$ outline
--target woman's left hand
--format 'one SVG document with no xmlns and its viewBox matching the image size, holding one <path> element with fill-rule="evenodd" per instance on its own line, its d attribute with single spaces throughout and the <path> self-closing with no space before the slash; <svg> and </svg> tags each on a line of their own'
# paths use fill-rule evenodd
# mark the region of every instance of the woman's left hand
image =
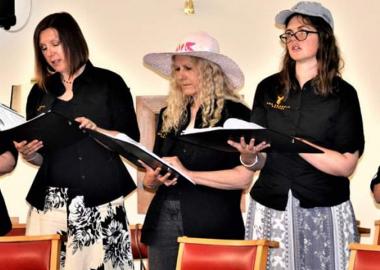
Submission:
<svg viewBox="0 0 380 270">
<path fill-rule="evenodd" d="M 253 138 L 250 140 L 248 144 L 245 141 L 244 137 L 240 137 L 240 142 L 235 142 L 231 140 L 228 140 L 228 144 L 232 146 L 237 149 L 240 153 L 241 155 L 241 159 L 246 163 L 252 163 L 256 158 L 258 154 L 258 153 L 267 148 L 271 146 L 270 145 L 264 141 L 256 145 L 255 144 L 255 139 Z"/>
<path fill-rule="evenodd" d="M 98 127 L 97 126 L 94 122 L 89 119 L 85 117 L 79 117 L 75 118 L 75 121 L 79 122 L 80 124 L 79 128 L 84 128 L 92 130 L 97 130 Z"/>
</svg>

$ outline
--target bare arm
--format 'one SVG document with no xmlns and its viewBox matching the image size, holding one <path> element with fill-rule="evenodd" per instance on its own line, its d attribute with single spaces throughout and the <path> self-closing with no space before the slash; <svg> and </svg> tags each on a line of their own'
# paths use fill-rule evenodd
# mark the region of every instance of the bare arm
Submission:
<svg viewBox="0 0 380 270">
<path fill-rule="evenodd" d="M 164 157 L 163 159 L 180 171 L 187 175 L 197 184 L 203 185 L 216 188 L 230 190 L 240 189 L 244 189 L 248 188 L 251 184 L 253 179 L 254 171 L 249 170 L 242 166 L 237 166 L 231 169 L 215 171 L 191 171 L 185 168 L 181 162 L 175 155 L 174 157 Z"/>
<path fill-rule="evenodd" d="M 305 140 L 302 141 L 319 149 L 324 153 L 313 154 L 309 153 L 300 153 L 299 155 L 305 160 L 313 166 L 319 170 L 325 173 L 330 174 L 335 176 L 348 177 L 353 173 L 356 167 L 359 157 L 359 151 L 355 151 L 354 153 L 340 153 L 336 151 L 332 150 L 316 145 Z"/>
<path fill-rule="evenodd" d="M 16 163 L 15 159 L 11 152 L 7 151 L 0 155 L 0 175 L 6 174 L 7 173 L 13 170 Z"/>
</svg>

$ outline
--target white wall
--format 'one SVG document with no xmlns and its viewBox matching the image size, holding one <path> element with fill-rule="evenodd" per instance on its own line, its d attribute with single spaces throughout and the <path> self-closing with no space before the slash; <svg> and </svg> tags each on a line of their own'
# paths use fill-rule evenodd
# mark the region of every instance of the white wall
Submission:
<svg viewBox="0 0 380 270">
<path fill-rule="evenodd" d="M 24 98 L 30 89 L 30 80 L 33 76 L 33 59 L 32 36 L 34 28 L 43 17 L 53 12 L 68 11 L 76 18 L 82 29 L 90 47 L 90 58 L 94 64 L 118 72 L 131 88 L 133 95 L 165 94 L 167 90 L 167 82 L 143 66 L 142 61 L 143 55 L 149 52 L 160 52 L 174 49 L 180 38 L 190 31 L 205 30 L 219 40 L 222 52 L 230 56 L 239 63 L 246 76 L 246 83 L 242 92 L 245 96 L 247 103 L 251 105 L 257 83 L 266 76 L 278 71 L 282 49 L 277 36 L 282 32 L 274 26 L 274 16 L 280 10 L 291 7 L 296 1 L 282 0 L 268 0 L 264 1 L 252 0 L 229 1 L 225 0 L 194 0 L 196 15 L 188 16 L 183 13 L 183 0 L 114 0 L 110 1 L 98 0 L 40 0 L 32 2 L 31 17 L 25 28 L 12 34 L 0 28 L 0 102 L 7 103 L 9 99 L 11 84 L 22 84 Z M 351 181 L 352 200 L 357 217 L 363 226 L 372 227 L 374 219 L 379 218 L 379 207 L 374 204 L 369 189 L 369 183 L 379 164 L 378 152 L 380 146 L 376 136 L 380 133 L 378 121 L 380 93 L 376 88 L 380 72 L 378 49 L 380 17 L 380 3 L 375 0 L 324 0 L 323 4 L 330 8 L 335 18 L 335 30 L 345 63 L 343 77 L 357 89 L 363 114 L 366 140 L 366 150 Z M 36 170 L 20 160 L 14 173 L 1 178 L 0 187 L 7 202 L 10 214 L 24 218 L 28 209 L 24 199 L 35 174 Z M 16 0 L 16 15 L 19 23 L 10 30 L 16 31 L 26 19 L 30 5 L 30 0 Z M 136 192 L 125 201 L 131 223 L 142 222 L 145 216 L 137 214 Z M 371 241 L 368 237 L 364 242 Z M 130 172 L 135 175 L 133 168 Z"/>
</svg>

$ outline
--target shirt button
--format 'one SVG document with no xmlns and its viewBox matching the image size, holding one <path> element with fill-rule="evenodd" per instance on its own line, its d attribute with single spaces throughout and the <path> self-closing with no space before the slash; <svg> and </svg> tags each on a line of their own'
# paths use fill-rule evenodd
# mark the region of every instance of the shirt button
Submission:
<svg viewBox="0 0 380 270">
<path fill-rule="evenodd" d="M 82 175 L 81 178 L 82 179 L 84 180 L 86 177 L 85 175 Z"/>
<path fill-rule="evenodd" d="M 83 158 L 84 157 L 79 156 L 78 159 L 79 160 L 81 161 Z"/>
</svg>

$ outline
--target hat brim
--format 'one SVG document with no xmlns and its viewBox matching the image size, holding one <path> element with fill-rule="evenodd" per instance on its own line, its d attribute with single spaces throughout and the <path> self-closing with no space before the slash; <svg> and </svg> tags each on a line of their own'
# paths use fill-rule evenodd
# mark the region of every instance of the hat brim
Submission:
<svg viewBox="0 0 380 270">
<path fill-rule="evenodd" d="M 243 73 L 237 64 L 233 60 L 226 56 L 221 54 L 205 51 L 198 51 L 194 52 L 178 52 L 154 53 L 150 53 L 144 56 L 143 61 L 147 66 L 161 74 L 167 77 L 171 76 L 172 68 L 172 57 L 176 55 L 189 56 L 198 57 L 212 62 L 220 66 L 220 67 L 224 73 L 233 89 L 237 89 L 241 88 L 244 84 L 244 77 Z"/>
<path fill-rule="evenodd" d="M 291 10 L 284 10 L 280 12 L 276 15 L 275 19 L 275 23 L 278 25 L 284 26 L 287 19 L 293 14 L 295 14 L 295 12 Z M 308 15 L 307 13 L 306 15 Z"/>
<path fill-rule="evenodd" d="M 280 12 L 275 16 L 275 24 L 281 26 L 281 27 L 285 27 L 285 24 L 288 18 L 294 14 L 300 14 L 309 16 L 318 17 L 322 18 L 325 22 L 329 24 L 332 29 L 334 28 L 333 22 L 331 21 L 327 18 L 322 15 L 317 15 L 313 13 L 306 11 L 298 11 L 288 10 L 284 10 Z"/>
</svg>

